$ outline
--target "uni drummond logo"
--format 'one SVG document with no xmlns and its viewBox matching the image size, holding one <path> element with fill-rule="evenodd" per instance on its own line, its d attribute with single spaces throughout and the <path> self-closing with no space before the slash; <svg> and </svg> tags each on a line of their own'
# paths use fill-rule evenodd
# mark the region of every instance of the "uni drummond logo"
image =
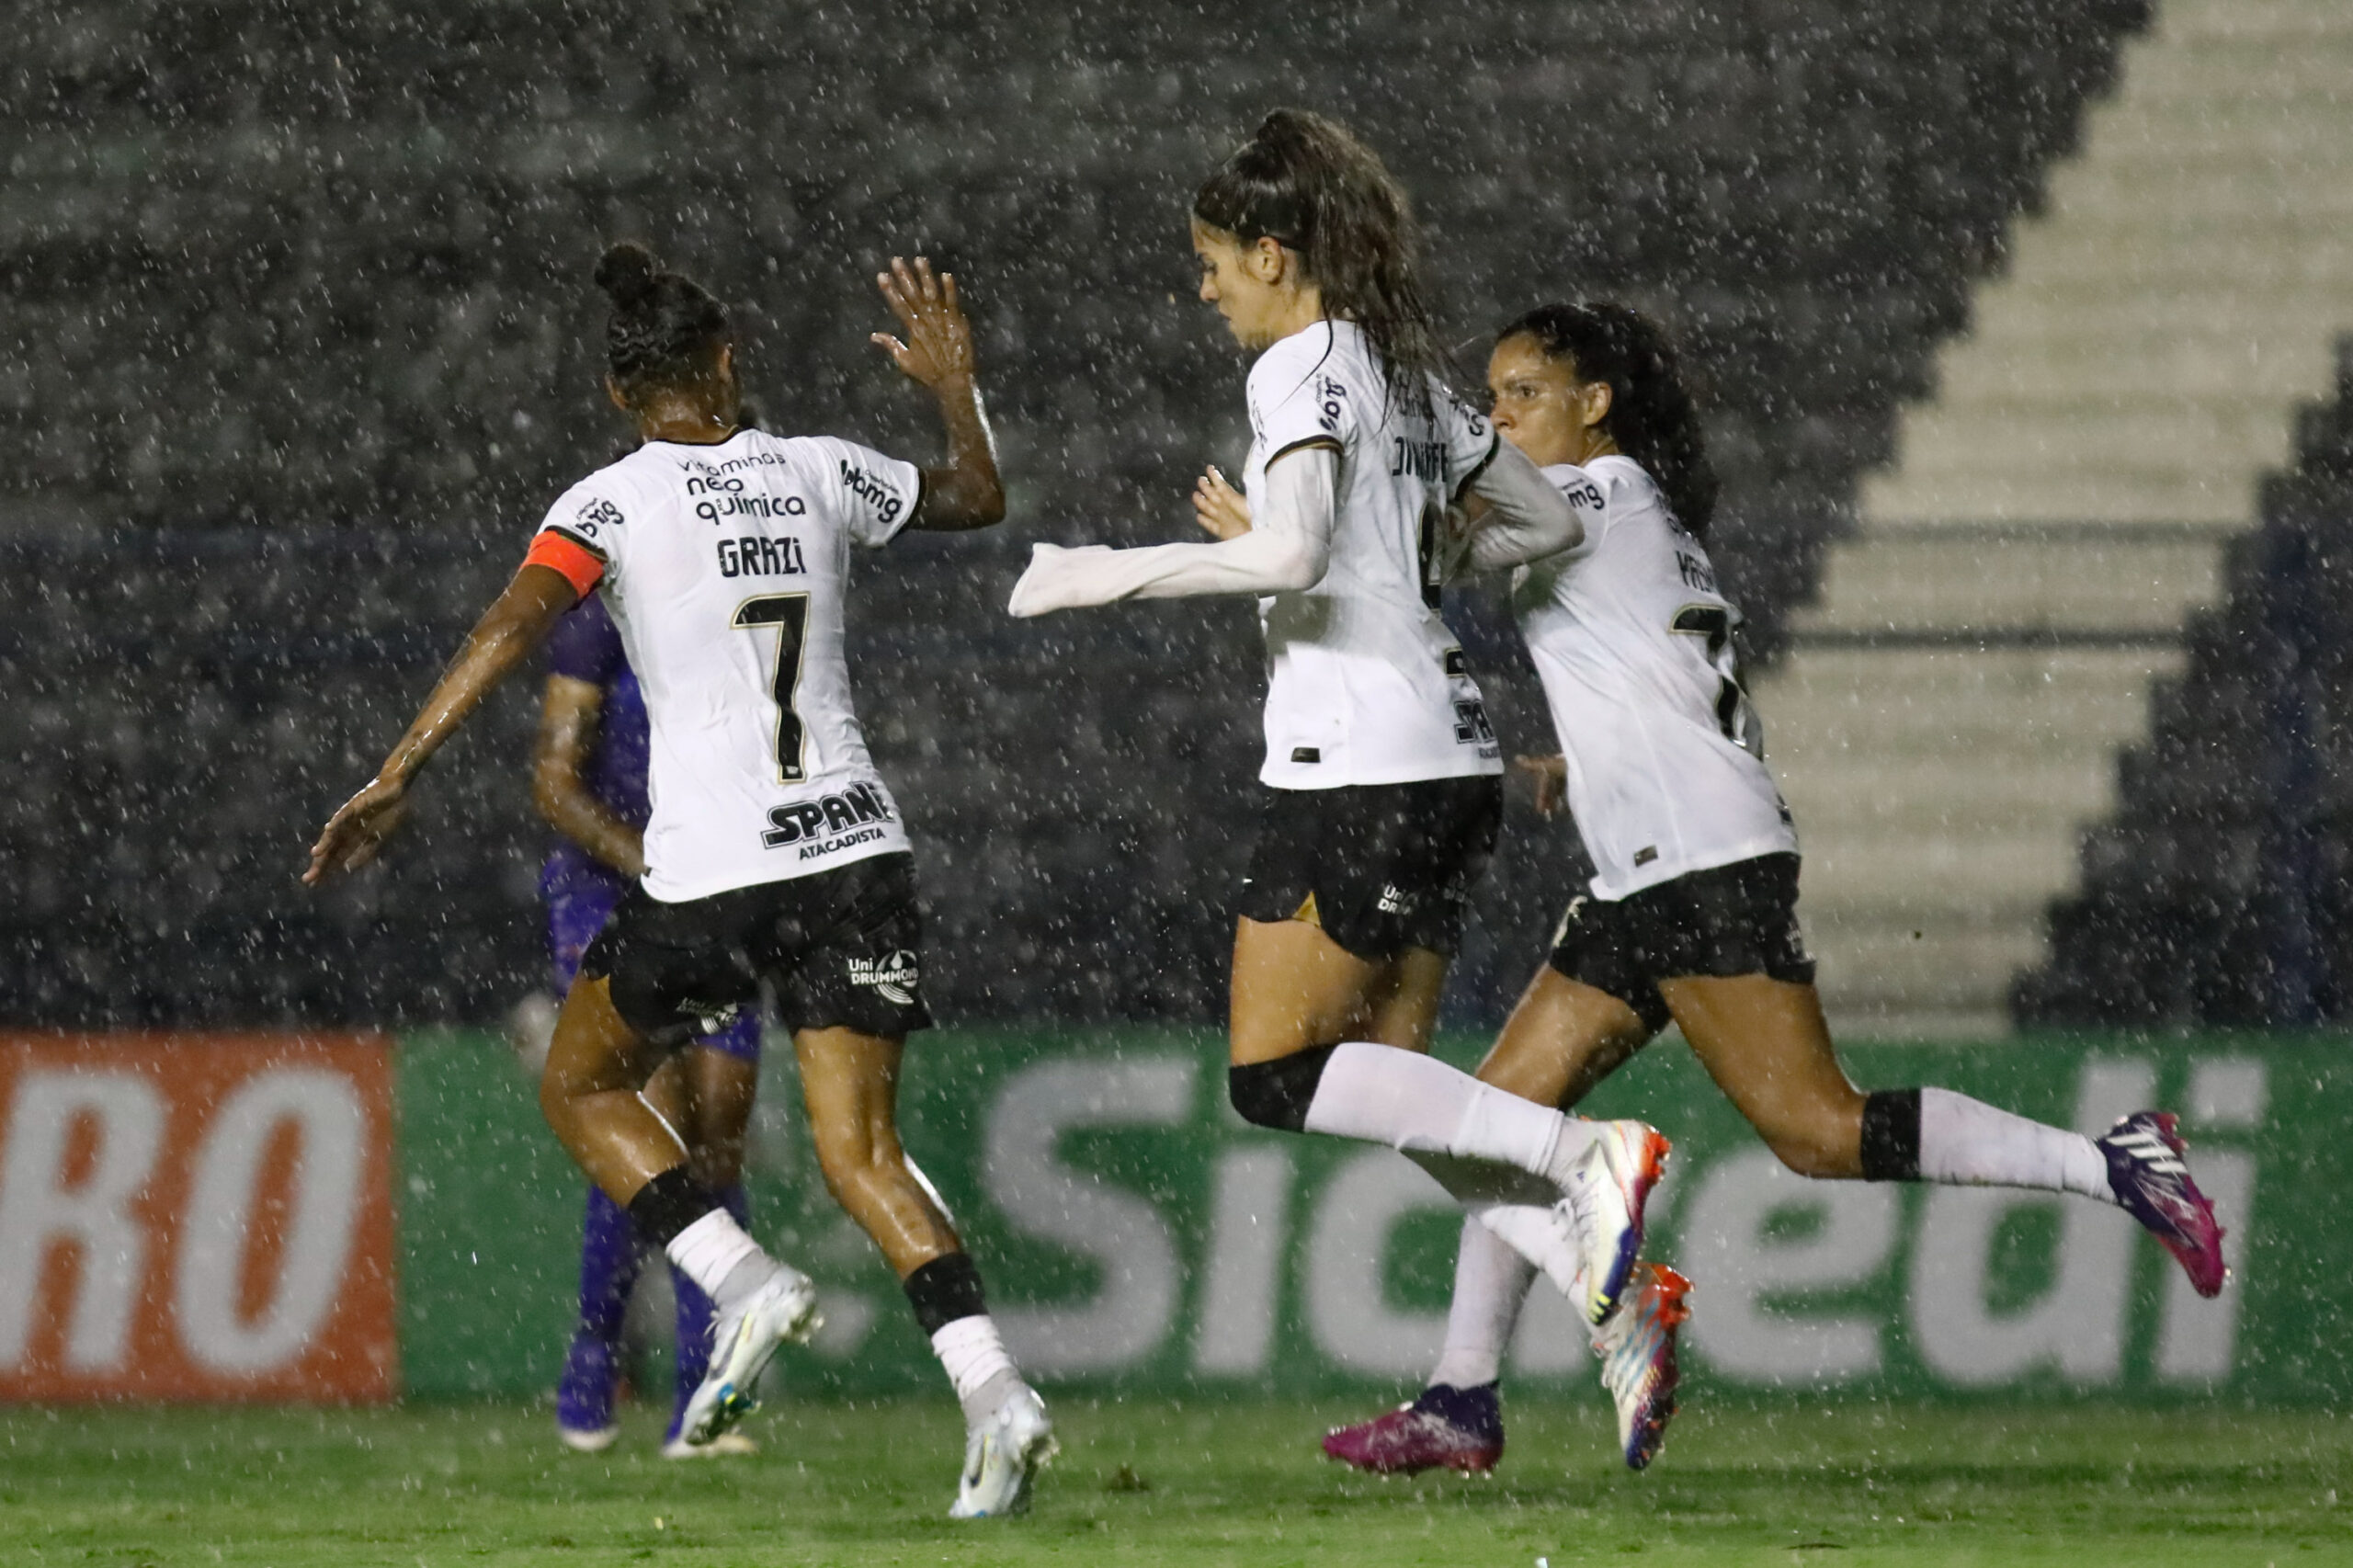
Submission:
<svg viewBox="0 0 2353 1568">
<path fill-rule="evenodd" d="M 871 988 L 890 1001 L 902 1006 L 914 1006 L 920 977 L 918 957 L 913 950 L 902 949 L 877 959 L 852 957 L 847 960 L 848 973 L 852 983 Z"/>
</svg>

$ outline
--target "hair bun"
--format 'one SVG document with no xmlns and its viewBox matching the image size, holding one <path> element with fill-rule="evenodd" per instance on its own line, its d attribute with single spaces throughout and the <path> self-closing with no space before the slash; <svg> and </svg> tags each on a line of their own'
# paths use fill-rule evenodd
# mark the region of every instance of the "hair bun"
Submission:
<svg viewBox="0 0 2353 1568">
<path fill-rule="evenodd" d="M 655 292 L 658 265 L 653 253 L 641 243 L 624 241 L 608 247 L 595 269 L 594 281 L 619 310 L 629 311 L 650 300 Z"/>
</svg>

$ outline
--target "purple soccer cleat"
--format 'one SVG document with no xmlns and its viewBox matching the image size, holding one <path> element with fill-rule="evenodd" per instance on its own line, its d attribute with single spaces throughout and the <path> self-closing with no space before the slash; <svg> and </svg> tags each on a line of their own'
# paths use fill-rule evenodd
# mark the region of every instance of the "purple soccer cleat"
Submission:
<svg viewBox="0 0 2353 1568">
<path fill-rule="evenodd" d="M 1435 1384 L 1412 1402 L 1370 1421 L 1330 1431 L 1322 1441 L 1325 1454 L 1359 1471 L 1380 1475 L 1412 1474 L 1442 1467 L 1471 1474 L 1491 1473 L 1503 1453 L 1504 1437 L 1497 1386 L 1492 1382 L 1472 1390 Z"/>
<path fill-rule="evenodd" d="M 2184 1159 L 2187 1145 L 2177 1132 L 2177 1117 L 2168 1112 L 2143 1111 L 2122 1118 L 2097 1143 L 2107 1159 L 2110 1185 L 2120 1202 L 2181 1263 L 2197 1294 L 2210 1299 L 2219 1294 L 2229 1276 L 2221 1244 L 2224 1232 L 2214 1217 L 2211 1202 L 2197 1188 Z"/>
</svg>

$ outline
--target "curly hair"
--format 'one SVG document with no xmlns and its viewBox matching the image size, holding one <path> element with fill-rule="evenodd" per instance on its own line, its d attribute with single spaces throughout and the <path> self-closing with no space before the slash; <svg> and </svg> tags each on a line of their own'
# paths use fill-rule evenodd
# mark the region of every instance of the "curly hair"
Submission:
<svg viewBox="0 0 2353 1568">
<path fill-rule="evenodd" d="M 605 250 L 597 266 L 593 280 L 611 303 L 606 335 L 608 370 L 625 397 L 634 403 L 646 392 L 692 387 L 712 375 L 720 350 L 732 341 L 732 327 L 725 310 L 709 291 L 685 276 L 662 269 L 654 254 L 641 243 L 620 242 Z"/>
<path fill-rule="evenodd" d="M 1634 309 L 1607 301 L 1543 304 L 1510 323 L 1496 335 L 1499 343 L 1522 335 L 1535 339 L 1549 358 L 1568 361 L 1581 381 L 1608 383 L 1613 396 L 1602 426 L 1620 449 L 1654 479 L 1681 524 L 1695 536 L 1704 536 L 1714 512 L 1720 483 L 1708 456 L 1700 420 L 1670 340 L 1656 324 Z"/>
</svg>

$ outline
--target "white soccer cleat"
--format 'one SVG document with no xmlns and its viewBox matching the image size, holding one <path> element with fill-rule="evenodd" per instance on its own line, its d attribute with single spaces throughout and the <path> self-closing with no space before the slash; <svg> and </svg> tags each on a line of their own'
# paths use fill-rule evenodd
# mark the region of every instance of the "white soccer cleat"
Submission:
<svg viewBox="0 0 2353 1568">
<path fill-rule="evenodd" d="M 795 1269 L 779 1265 L 779 1273 L 733 1310 L 721 1314 L 714 1326 L 712 1354 L 708 1373 L 688 1402 L 681 1420 L 679 1440 L 693 1448 L 707 1447 L 756 1407 L 754 1391 L 758 1376 L 783 1344 L 805 1342 L 822 1324 L 813 1282 Z"/>
<path fill-rule="evenodd" d="M 603 1452 L 613 1445 L 620 1436 L 620 1429 L 617 1424 L 592 1429 L 574 1428 L 559 1424 L 557 1430 L 560 1439 L 566 1448 L 580 1453 L 592 1454 Z"/>
<path fill-rule="evenodd" d="M 700 1445 L 690 1443 L 682 1436 L 666 1441 L 659 1450 L 662 1459 L 673 1460 L 752 1456 L 759 1452 L 758 1444 L 742 1432 L 727 1431 Z"/>
<path fill-rule="evenodd" d="M 1593 1142 L 1573 1168 L 1559 1209 L 1574 1223 L 1583 1260 L 1584 1308 L 1588 1324 L 1601 1325 L 1615 1309 L 1643 1247 L 1644 1205 L 1662 1176 L 1671 1144 L 1658 1131 L 1634 1119 L 1600 1123 Z"/>
<path fill-rule="evenodd" d="M 1008 1397 L 994 1414 L 969 1433 L 963 1471 L 950 1518 L 972 1519 L 1016 1516 L 1027 1511 L 1035 1477 L 1060 1450 L 1041 1399 L 1026 1385 Z"/>
</svg>

